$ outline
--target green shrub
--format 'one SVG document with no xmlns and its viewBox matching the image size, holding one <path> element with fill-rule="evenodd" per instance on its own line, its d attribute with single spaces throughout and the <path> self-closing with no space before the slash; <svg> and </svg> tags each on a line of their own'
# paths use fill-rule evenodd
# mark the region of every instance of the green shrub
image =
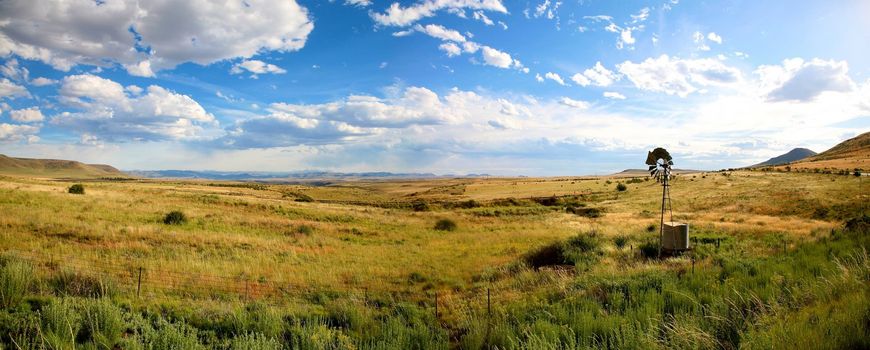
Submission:
<svg viewBox="0 0 870 350">
<path fill-rule="evenodd" d="M 602 211 L 600 208 L 590 207 L 567 207 L 566 211 L 573 213 L 577 215 L 589 218 L 597 218 L 602 216 Z"/>
<path fill-rule="evenodd" d="M 276 338 L 254 333 L 255 334 L 244 334 L 233 339 L 230 348 L 232 350 L 278 350 L 282 349 L 282 345 Z"/>
<path fill-rule="evenodd" d="M 85 339 L 89 340 L 94 346 L 100 349 L 113 349 L 120 340 L 125 327 L 120 309 L 115 306 L 107 299 L 100 299 L 87 302 L 84 309 L 83 315 L 83 331 Z"/>
<path fill-rule="evenodd" d="M 33 271 L 31 265 L 25 262 L 17 260 L 10 260 L 4 266 L 0 267 L 0 307 L 5 308 L 10 308 L 19 304 L 23 299 L 27 293 L 33 281 Z"/>
<path fill-rule="evenodd" d="M 175 210 L 177 211 L 172 211 L 168 213 L 164 216 L 163 223 L 169 225 L 181 225 L 187 223 L 187 217 L 183 212 Z"/>
<path fill-rule="evenodd" d="M 82 184 L 75 184 L 68 188 L 68 193 L 73 194 L 84 194 L 85 192 L 84 188 Z"/>
<path fill-rule="evenodd" d="M 107 279 L 85 274 L 72 270 L 64 269 L 48 279 L 48 285 L 55 294 L 61 296 L 69 296 L 99 298 L 113 296 L 117 294 L 117 288 L 114 283 Z"/>
<path fill-rule="evenodd" d="M 412 209 L 417 212 L 421 212 L 428 211 L 431 209 L 428 203 L 424 201 L 417 201 L 412 204 Z"/>
<path fill-rule="evenodd" d="M 645 258 L 650 259 L 658 257 L 658 245 L 653 242 L 646 242 L 641 244 L 639 248 L 641 256 Z"/>
<path fill-rule="evenodd" d="M 436 223 L 434 227 L 435 230 L 444 231 L 453 231 L 457 229 L 457 224 L 453 221 L 449 219 L 441 219 L 436 222 Z"/>
<path fill-rule="evenodd" d="M 656 230 L 657 226 L 654 224 L 650 224 L 646 227 L 646 231 L 649 232 L 654 232 Z"/>
<path fill-rule="evenodd" d="M 536 269 L 546 266 L 565 265 L 576 265 L 594 262 L 600 254 L 599 248 L 600 244 L 594 233 L 589 234 L 582 234 L 572 237 L 565 241 L 558 241 L 538 248 L 526 254 L 523 259 L 528 265 Z"/>
<path fill-rule="evenodd" d="M 315 229 L 313 226 L 305 224 L 301 224 L 297 226 L 296 226 L 295 230 L 294 230 L 296 234 L 305 235 L 305 236 L 309 236 L 314 233 Z"/>
<path fill-rule="evenodd" d="M 618 183 L 616 187 L 616 190 L 622 192 L 622 191 L 626 191 L 628 189 L 626 185 L 622 183 Z"/>
<path fill-rule="evenodd" d="M 624 248 L 628 242 L 628 237 L 620 235 L 614 238 L 614 243 L 617 248 L 620 249 Z"/>
<path fill-rule="evenodd" d="M 60 299 L 50 304 L 41 310 L 40 314 L 41 318 L 41 336 L 50 349 L 74 349 L 76 338 L 81 328 L 81 323 L 80 316 L 70 304 L 69 299 Z"/>
</svg>

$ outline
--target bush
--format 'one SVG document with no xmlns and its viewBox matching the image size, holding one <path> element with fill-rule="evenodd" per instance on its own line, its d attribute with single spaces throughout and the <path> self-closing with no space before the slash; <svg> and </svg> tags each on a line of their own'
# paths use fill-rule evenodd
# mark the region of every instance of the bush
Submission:
<svg viewBox="0 0 870 350">
<path fill-rule="evenodd" d="M 81 327 L 80 318 L 79 316 L 69 303 L 69 299 L 61 299 L 50 304 L 41 310 L 41 335 L 50 349 L 75 349 L 75 341 Z"/>
<path fill-rule="evenodd" d="M 96 348 L 103 349 L 113 349 L 121 339 L 122 332 L 126 329 L 123 321 L 121 311 L 106 299 L 92 301 L 85 308 L 83 314 L 84 334 L 88 340 L 92 341 Z"/>
<path fill-rule="evenodd" d="M 183 212 L 175 210 L 177 211 L 172 211 L 166 214 L 163 220 L 163 223 L 169 225 L 181 225 L 187 222 L 187 217 Z"/>
<path fill-rule="evenodd" d="M 301 234 L 307 236 L 311 235 L 314 231 L 314 227 L 310 225 L 303 224 L 297 226 L 295 232 L 299 234 Z"/>
<path fill-rule="evenodd" d="M 0 270 L 0 307 L 5 308 L 10 308 L 16 306 L 21 302 L 31 286 L 32 280 L 32 267 L 23 261 L 13 260 L 6 263 Z"/>
<path fill-rule="evenodd" d="M 456 230 L 457 226 L 457 224 L 453 221 L 449 219 L 441 219 L 436 222 L 436 223 L 434 227 L 435 230 L 444 231 L 452 231 Z"/>
<path fill-rule="evenodd" d="M 568 207 L 565 211 L 581 216 L 589 218 L 597 218 L 602 216 L 602 210 L 598 208 L 590 207 Z"/>
<path fill-rule="evenodd" d="M 61 296 L 69 296 L 99 298 L 113 296 L 117 294 L 117 289 L 115 284 L 105 279 L 87 275 L 71 270 L 63 270 L 48 280 L 48 285 L 55 294 Z"/>
<path fill-rule="evenodd" d="M 656 225 L 654 224 L 650 224 L 646 227 L 646 231 L 649 232 L 654 232 L 656 229 Z"/>
<path fill-rule="evenodd" d="M 626 185 L 622 183 L 618 183 L 616 187 L 616 190 L 622 192 L 627 190 L 627 186 Z"/>
<path fill-rule="evenodd" d="M 617 248 L 620 249 L 624 248 L 624 247 L 628 242 L 628 238 L 625 236 L 618 236 L 614 238 L 614 243 Z"/>
<path fill-rule="evenodd" d="M 421 212 L 428 211 L 431 209 L 428 203 L 424 201 L 417 201 L 412 204 L 412 209 L 417 212 Z"/>
<path fill-rule="evenodd" d="M 544 266 L 565 265 L 578 265 L 582 263 L 589 263 L 595 261 L 598 256 L 600 244 L 594 233 L 590 234 L 581 234 L 571 238 L 566 241 L 558 241 L 539 248 L 525 255 L 523 259 L 528 265 L 536 269 Z"/>
<path fill-rule="evenodd" d="M 83 185 L 79 184 L 75 184 L 71 186 L 70 186 L 68 190 L 68 193 L 73 194 L 84 194 L 85 192 Z"/>
<path fill-rule="evenodd" d="M 658 247 L 656 243 L 652 242 L 647 242 L 640 245 L 639 249 L 641 254 L 645 258 L 650 259 L 658 257 Z"/>
</svg>

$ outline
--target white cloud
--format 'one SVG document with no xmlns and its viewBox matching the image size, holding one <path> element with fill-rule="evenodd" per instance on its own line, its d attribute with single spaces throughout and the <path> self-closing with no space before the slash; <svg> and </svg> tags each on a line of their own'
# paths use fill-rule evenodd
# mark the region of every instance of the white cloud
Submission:
<svg viewBox="0 0 870 350">
<path fill-rule="evenodd" d="M 39 60 L 65 72 L 77 64 L 105 66 L 114 62 L 122 65 L 133 75 L 152 76 L 155 70 L 171 68 L 181 63 L 190 62 L 205 65 L 218 61 L 240 57 L 247 58 L 264 51 L 295 51 L 302 48 L 314 26 L 305 8 L 298 5 L 295 0 L 264 0 L 260 2 L 192 0 L 180 3 L 168 1 L 109 1 L 12 0 L 0 2 L 0 55 L 15 54 L 28 59 Z"/>
<path fill-rule="evenodd" d="M 462 51 L 459 46 L 458 47 L 455 43 L 449 42 L 448 43 L 444 43 L 439 46 L 439 49 L 445 52 L 448 56 L 448 57 L 452 57 L 460 55 Z"/>
<path fill-rule="evenodd" d="M 18 62 L 15 58 L 11 58 L 6 61 L 4 65 L 0 66 L 0 74 L 7 77 L 13 81 L 22 82 L 27 82 L 29 79 L 29 71 L 27 68 L 19 66 Z M 2 46 L 0 46 L 0 50 L 2 50 Z"/>
<path fill-rule="evenodd" d="M 847 92 L 855 90 L 855 84 L 848 75 L 848 65 L 846 61 L 822 60 L 818 58 L 808 61 L 798 58 L 784 61 L 782 66 L 760 66 L 755 73 L 760 76 L 762 90 L 767 91 L 766 98 L 773 101 L 785 101 L 789 100 L 802 101 L 811 101 L 826 91 L 839 92 Z"/>
<path fill-rule="evenodd" d="M 253 75 L 262 74 L 283 74 L 287 71 L 275 65 L 271 64 L 258 60 L 245 60 L 233 66 L 231 70 L 231 74 L 240 74 L 246 71 L 252 73 Z"/>
<path fill-rule="evenodd" d="M 75 111 L 62 113 L 52 118 L 51 123 L 79 132 L 90 134 L 109 141 L 191 140 L 207 137 L 209 130 L 217 125 L 214 116 L 207 112 L 189 96 L 178 94 L 156 85 L 149 86 L 141 96 L 129 95 L 123 86 L 111 80 L 92 75 L 85 74 L 65 77 L 59 91 L 59 101 Z"/>
<path fill-rule="evenodd" d="M 38 77 L 34 79 L 30 81 L 30 83 L 35 86 L 44 86 L 56 84 L 58 82 L 55 80 L 43 77 Z"/>
<path fill-rule="evenodd" d="M 681 59 L 676 57 L 672 58 L 666 55 L 655 58 L 648 58 L 642 62 L 638 63 L 627 61 L 617 65 L 617 70 L 624 75 L 639 89 L 663 93 L 684 97 L 699 90 L 699 87 L 714 86 L 725 86 L 737 83 L 741 80 L 742 76 L 738 69 L 727 66 L 720 61 L 713 59 Z"/>
<path fill-rule="evenodd" d="M 561 76 L 556 73 L 551 72 L 547 72 L 544 77 L 555 82 L 560 85 L 564 86 L 568 86 L 567 85 L 564 81 Z"/>
<path fill-rule="evenodd" d="M 404 30 L 395 32 L 392 33 L 392 36 L 397 37 L 403 37 L 408 36 L 414 33 L 416 31 L 412 29 L 406 29 L 408 30 Z"/>
<path fill-rule="evenodd" d="M 474 12 L 473 13 L 473 18 L 482 22 L 486 25 L 490 26 L 494 25 L 494 22 L 489 18 L 485 15 L 483 11 L 476 11 Z"/>
<path fill-rule="evenodd" d="M 720 36 L 714 32 L 710 32 L 707 36 L 707 39 L 718 44 L 722 44 L 722 40 L 721 36 Z"/>
<path fill-rule="evenodd" d="M 406 26 L 412 24 L 421 19 L 434 16 L 438 11 L 445 10 L 458 10 L 462 9 L 492 11 L 502 13 L 508 13 L 501 0 L 425 0 L 404 8 L 399 2 L 394 2 L 384 13 L 372 13 L 371 16 L 377 24 L 387 26 Z"/>
<path fill-rule="evenodd" d="M 603 96 L 606 98 L 620 100 L 625 100 L 626 98 L 625 96 L 617 92 L 614 92 L 608 91 L 603 93 Z"/>
<path fill-rule="evenodd" d="M 430 24 L 425 26 L 417 25 L 413 28 L 416 30 L 426 34 L 432 37 L 440 39 L 446 41 L 452 41 L 461 43 L 466 41 L 466 38 L 462 34 L 455 30 L 448 29 L 442 26 L 433 24 Z"/>
<path fill-rule="evenodd" d="M 22 86 L 16 84 L 6 78 L 2 78 L 0 81 L 0 98 L 9 97 L 29 97 L 30 95 L 26 88 Z"/>
<path fill-rule="evenodd" d="M 482 56 L 485 64 L 501 68 L 510 68 L 514 62 L 510 54 L 495 49 L 488 46 L 482 46 Z"/>
<path fill-rule="evenodd" d="M 587 69 L 582 73 L 577 73 L 570 78 L 579 85 L 583 86 L 596 85 L 594 86 L 606 87 L 611 85 L 614 81 L 619 80 L 619 76 L 606 68 L 599 61 L 592 67 L 594 68 Z"/>
<path fill-rule="evenodd" d="M 345 4 L 355 6 L 364 7 L 372 5 L 372 1 L 370 0 L 345 0 Z"/>
<path fill-rule="evenodd" d="M 535 77 L 536 81 L 540 82 L 544 82 L 544 77 L 537 73 L 536 73 Z"/>
<path fill-rule="evenodd" d="M 646 7 L 642 9 L 635 15 L 631 15 L 632 21 L 632 23 L 637 23 L 642 22 L 647 20 L 649 16 L 650 10 L 648 7 Z"/>
<path fill-rule="evenodd" d="M 29 143 L 37 141 L 39 139 L 36 135 L 40 129 L 38 126 L 26 125 L 19 125 L 3 123 L 0 123 L 0 143 L 5 143 L 18 142 L 23 140 Z"/>
<path fill-rule="evenodd" d="M 621 29 L 619 41 L 617 43 L 617 48 L 621 49 L 622 48 L 626 45 L 630 46 L 634 44 L 636 40 L 634 38 L 632 35 L 632 28 L 626 28 L 622 30 Z"/>
<path fill-rule="evenodd" d="M 590 107 L 590 103 L 585 101 L 576 100 L 566 97 L 562 97 L 559 101 L 560 104 L 574 108 L 586 110 Z"/>
<path fill-rule="evenodd" d="M 45 120 L 43 115 L 38 107 L 31 107 L 31 108 L 15 110 L 10 111 L 10 116 L 13 121 L 24 123 L 28 123 L 39 122 Z"/>
</svg>

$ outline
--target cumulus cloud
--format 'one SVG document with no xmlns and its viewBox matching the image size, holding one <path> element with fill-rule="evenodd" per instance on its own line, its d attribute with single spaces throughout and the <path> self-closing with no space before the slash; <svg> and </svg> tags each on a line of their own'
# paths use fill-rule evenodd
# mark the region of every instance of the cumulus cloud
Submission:
<svg viewBox="0 0 870 350">
<path fill-rule="evenodd" d="M 498 50 L 487 46 L 482 46 L 481 48 L 483 60 L 485 64 L 501 68 L 510 68 L 515 62 L 512 58 L 510 54 Z"/>
<path fill-rule="evenodd" d="M 159 86 L 151 85 L 139 95 L 135 95 L 118 83 L 111 80 L 88 74 L 65 77 L 59 90 L 59 101 L 74 111 L 62 113 L 53 117 L 51 122 L 56 125 L 85 134 L 89 134 L 105 140 L 121 142 L 130 141 L 186 140 L 205 138 L 217 123 L 214 117 L 189 96 L 176 93 Z"/>
<path fill-rule="evenodd" d="M 466 9 L 473 10 L 492 11 L 502 13 L 508 13 L 501 0 L 425 0 L 413 5 L 405 7 L 395 1 L 384 13 L 371 13 L 371 16 L 377 24 L 387 26 L 405 26 L 413 24 L 421 19 L 434 16 L 438 11 L 445 10 L 454 10 L 453 12 L 460 13 L 455 10 L 462 10 Z"/>
<path fill-rule="evenodd" d="M 760 78 L 762 87 L 768 91 L 766 97 L 772 101 L 786 101 L 791 100 L 804 102 L 813 100 L 826 91 L 839 92 L 848 92 L 855 89 L 855 84 L 848 75 L 848 65 L 846 61 L 840 61 L 815 59 L 808 61 L 797 58 L 783 61 L 783 65 L 767 66 L 761 66 L 756 71 Z"/>
<path fill-rule="evenodd" d="M 31 142 L 35 142 L 39 139 L 36 135 L 40 129 L 38 126 L 28 125 L 19 125 L 3 123 L 0 123 L 0 143 L 7 143 L 23 141 Z"/>
<path fill-rule="evenodd" d="M 0 74 L 7 77 L 13 81 L 22 82 L 27 82 L 29 79 L 29 69 L 20 66 L 18 60 L 11 58 L 6 61 L 4 65 L 0 66 Z M 2 46 L 0 46 L 0 50 L 2 50 Z"/>
<path fill-rule="evenodd" d="M 614 92 L 608 91 L 603 93 L 603 96 L 606 98 L 620 100 L 625 100 L 626 98 L 625 96 L 617 92 Z"/>
<path fill-rule="evenodd" d="M 596 85 L 594 86 L 605 87 L 610 86 L 614 81 L 619 80 L 619 76 L 615 73 L 609 70 L 602 65 L 600 61 L 591 68 L 586 70 L 582 73 L 577 73 L 570 78 L 579 85 L 583 86 Z"/>
<path fill-rule="evenodd" d="M 240 74 L 246 71 L 251 73 L 255 76 L 259 74 L 283 74 L 287 71 L 273 64 L 271 64 L 258 60 L 245 60 L 234 65 L 231 70 L 231 74 Z"/>
<path fill-rule="evenodd" d="M 722 44 L 723 41 L 721 36 L 720 36 L 714 32 L 711 32 L 707 34 L 707 39 L 718 44 Z"/>
<path fill-rule="evenodd" d="M 544 76 L 544 78 L 551 80 L 562 86 L 567 86 L 567 85 L 564 81 L 561 76 L 556 73 L 551 72 L 547 72 Z"/>
<path fill-rule="evenodd" d="M 26 88 L 20 85 L 18 85 L 6 78 L 2 78 L 0 81 L 0 98 L 11 97 L 29 97 L 30 95 Z"/>
<path fill-rule="evenodd" d="M 638 88 L 644 90 L 663 93 L 685 97 L 694 92 L 699 91 L 699 87 L 714 86 L 725 86 L 739 82 L 742 76 L 738 69 L 728 66 L 718 60 L 712 59 L 682 59 L 663 55 L 657 58 L 650 58 L 638 63 L 627 61 L 617 65 L 617 70 L 626 77 Z"/>
<path fill-rule="evenodd" d="M 30 123 L 43 121 L 44 117 L 42 113 L 38 107 L 31 107 L 31 108 L 15 110 L 10 111 L 10 118 L 14 121 L 24 123 Z"/>
<path fill-rule="evenodd" d="M 707 43 L 707 41 L 713 42 L 717 44 L 722 44 L 723 40 L 721 36 L 720 36 L 714 32 L 709 32 L 706 36 L 702 33 L 698 31 L 693 33 L 693 40 L 697 46 L 698 49 L 702 51 L 708 51 L 712 49 Z"/>
<path fill-rule="evenodd" d="M 451 42 L 447 42 L 449 43 L 444 43 L 439 46 L 439 49 L 445 52 L 448 56 L 448 57 L 452 57 L 460 55 L 462 51 L 459 46 Z"/>
<path fill-rule="evenodd" d="M 43 77 L 38 77 L 34 79 L 30 81 L 30 83 L 35 86 L 44 86 L 56 84 L 58 82 L 55 80 Z"/>
<path fill-rule="evenodd" d="M 458 31 L 445 28 L 444 26 L 434 24 L 424 25 L 426 26 L 417 25 L 413 28 L 418 31 L 426 34 L 432 37 L 440 39 L 445 41 L 464 42 L 466 41 L 466 38 L 461 34 Z"/>
<path fill-rule="evenodd" d="M 119 63 L 133 75 L 152 76 L 155 70 L 171 68 L 181 63 L 190 62 L 205 65 L 222 60 L 240 57 L 247 58 L 264 51 L 295 51 L 303 48 L 314 25 L 306 9 L 293 0 L 229 1 L 192 0 L 183 2 L 127 0 L 122 1 L 11 0 L 0 2 L 0 55 L 15 54 L 24 58 L 41 61 L 65 72 L 77 64 L 105 66 L 109 63 Z"/>
<path fill-rule="evenodd" d="M 562 97 L 559 101 L 560 104 L 574 108 L 581 109 L 587 109 L 590 107 L 590 103 L 584 101 L 576 100 L 566 97 Z"/>
<path fill-rule="evenodd" d="M 373 4 L 371 0 L 345 0 L 345 4 L 354 6 L 363 7 L 369 6 Z"/>
</svg>

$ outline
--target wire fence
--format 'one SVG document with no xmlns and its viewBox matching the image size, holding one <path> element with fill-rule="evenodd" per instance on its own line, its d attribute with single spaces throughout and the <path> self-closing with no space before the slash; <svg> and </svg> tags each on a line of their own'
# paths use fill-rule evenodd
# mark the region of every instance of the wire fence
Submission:
<svg viewBox="0 0 870 350">
<path fill-rule="evenodd" d="M 131 261 L 118 263 L 48 255 L 37 252 L 16 250 L 5 250 L 0 255 L 29 262 L 38 272 L 55 279 L 62 279 L 65 273 L 69 278 L 79 281 L 90 278 L 90 282 L 117 293 L 141 299 L 147 299 L 165 295 L 212 300 L 228 300 L 255 301 L 274 306 L 282 305 L 294 299 L 316 299 L 318 294 L 328 294 L 330 299 L 343 298 L 375 307 L 393 304 L 398 301 L 416 301 L 420 306 L 429 307 L 437 319 L 445 313 L 466 313 L 478 311 L 490 313 L 497 300 L 506 301 L 515 297 L 516 291 L 499 295 L 489 288 L 479 288 L 461 293 L 454 290 L 429 290 L 420 292 L 388 290 L 374 290 L 346 286 L 314 287 L 286 281 L 254 279 L 246 276 L 225 276 L 213 274 L 181 272 L 155 268 L 147 268 Z"/>
</svg>

